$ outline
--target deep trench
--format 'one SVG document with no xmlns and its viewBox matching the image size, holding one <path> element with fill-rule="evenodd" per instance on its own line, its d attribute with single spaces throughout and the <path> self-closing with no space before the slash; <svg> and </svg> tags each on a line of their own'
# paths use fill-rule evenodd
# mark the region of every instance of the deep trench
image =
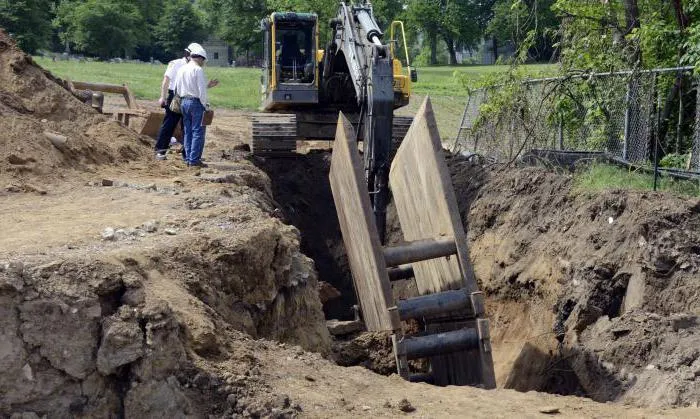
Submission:
<svg viewBox="0 0 700 419">
<path fill-rule="evenodd" d="M 328 177 L 331 160 L 330 151 L 314 150 L 305 155 L 276 159 L 254 159 L 255 164 L 270 176 L 275 204 L 283 211 L 285 222 L 296 226 L 301 234 L 301 251 L 315 261 L 319 280 L 327 282 L 340 291 L 341 296 L 324 304 L 324 313 L 327 319 L 349 320 L 355 316 L 352 307 L 357 301 Z M 538 391 L 563 395 L 588 396 L 570 366 L 567 355 L 553 353 L 544 353 L 525 344 L 504 386 L 520 391 Z M 469 210 L 486 178 L 482 176 L 465 173 L 459 159 L 447 156 L 461 214 Z M 391 205 L 388 209 L 387 242 L 392 243 L 400 240 L 401 234 L 394 210 Z M 392 284 L 395 298 L 409 298 L 415 288 L 413 279 Z M 376 371 L 388 375 L 395 371 Z"/>
</svg>

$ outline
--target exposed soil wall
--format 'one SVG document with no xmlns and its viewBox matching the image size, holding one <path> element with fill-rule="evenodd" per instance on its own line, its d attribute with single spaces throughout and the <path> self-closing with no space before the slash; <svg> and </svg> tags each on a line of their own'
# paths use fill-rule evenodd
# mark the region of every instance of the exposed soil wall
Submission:
<svg viewBox="0 0 700 419">
<path fill-rule="evenodd" d="M 25 411 L 51 413 L 51 417 L 104 417 L 114 413 L 128 417 L 173 417 L 189 414 L 202 417 L 209 413 L 222 413 L 235 407 L 225 401 L 230 394 L 255 393 L 255 405 L 266 392 L 255 384 L 255 357 L 247 356 L 238 349 L 247 338 L 240 333 L 298 344 L 307 349 L 322 352 L 329 351 L 329 340 L 316 290 L 316 277 L 310 260 L 299 253 L 297 232 L 272 218 L 236 236 L 185 238 L 144 253 L 125 250 L 105 255 L 27 265 L 20 261 L 11 261 L 0 266 L 0 334 L 0 367 L 4 372 L 0 381 L 0 414 Z M 237 372 L 242 379 L 225 382 Z M 241 413 L 247 406 L 242 404 L 238 408 Z"/>
<path fill-rule="evenodd" d="M 464 222 L 468 221 L 472 260 L 482 288 L 488 295 L 488 311 L 491 316 L 498 378 L 501 384 L 511 388 L 586 395 L 600 401 L 614 400 L 654 406 L 695 405 L 700 399 L 697 316 L 700 312 L 700 201 L 660 193 L 621 191 L 590 193 L 573 190 L 570 176 L 533 168 L 491 172 L 457 157 L 449 160 Z"/>
</svg>

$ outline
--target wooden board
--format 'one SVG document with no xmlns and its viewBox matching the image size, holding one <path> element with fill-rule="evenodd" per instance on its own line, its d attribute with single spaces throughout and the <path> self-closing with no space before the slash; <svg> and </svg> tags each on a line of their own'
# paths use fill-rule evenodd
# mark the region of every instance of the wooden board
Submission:
<svg viewBox="0 0 700 419">
<path fill-rule="evenodd" d="M 390 185 L 405 240 L 410 241 L 425 239 L 436 239 L 442 237 L 455 237 L 457 248 L 457 257 L 441 258 L 413 263 L 417 287 L 421 295 L 454 289 L 466 288 L 470 292 L 477 291 L 477 284 L 469 258 L 466 237 L 460 217 L 456 199 L 447 167 L 443 157 L 440 138 L 429 97 L 426 97 L 415 117 L 392 163 L 390 174 Z"/>
<path fill-rule="evenodd" d="M 354 128 L 341 112 L 338 122 L 329 178 L 345 247 L 348 257 L 356 292 L 358 296 L 364 321 L 369 331 L 393 331 L 400 327 L 397 310 L 388 310 L 394 306 L 389 279 L 376 226 L 374 215 L 372 211 L 363 171 L 363 164 L 356 145 Z"/>
</svg>

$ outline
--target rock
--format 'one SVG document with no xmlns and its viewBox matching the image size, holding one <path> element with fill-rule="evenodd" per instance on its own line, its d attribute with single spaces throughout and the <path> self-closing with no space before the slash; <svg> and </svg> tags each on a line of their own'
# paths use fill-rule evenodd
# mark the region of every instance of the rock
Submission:
<svg viewBox="0 0 700 419">
<path fill-rule="evenodd" d="M 656 369 L 656 366 L 653 364 L 649 364 L 644 368 L 647 370 L 652 370 Z"/>
<path fill-rule="evenodd" d="M 24 287 L 23 270 L 23 266 L 22 262 L 10 262 L 1 266 L 0 267 L 0 290 L 18 291 L 22 291 Z"/>
<path fill-rule="evenodd" d="M 237 402 L 237 396 L 234 394 L 232 393 L 227 396 L 226 400 L 229 405 L 230 406 L 234 408 Z"/>
<path fill-rule="evenodd" d="M 336 336 L 341 335 L 345 335 L 363 330 L 364 326 L 362 322 L 357 320 L 347 321 L 341 321 L 336 319 L 332 319 L 325 322 L 330 333 Z"/>
<path fill-rule="evenodd" d="M 24 341 L 31 346 L 38 347 L 41 355 L 47 359 L 52 366 L 65 372 L 73 377 L 82 379 L 95 369 L 95 360 L 94 356 L 99 338 L 99 320 L 101 316 L 101 308 L 99 302 L 94 300 L 85 300 L 75 303 L 72 307 L 58 300 L 46 299 L 38 299 L 22 303 L 19 308 L 21 322 L 20 329 Z"/>
<path fill-rule="evenodd" d="M 141 288 L 130 288 L 126 290 L 121 299 L 122 303 L 133 307 L 137 307 L 145 302 L 145 291 Z"/>
<path fill-rule="evenodd" d="M 304 377 L 307 381 L 314 382 L 316 381 L 315 378 L 312 377 L 308 375 L 305 375 Z"/>
<path fill-rule="evenodd" d="M 370 408 L 372 407 L 366 405 L 362 406 L 362 410 L 364 411 L 368 411 L 372 409 Z"/>
<path fill-rule="evenodd" d="M 558 407 L 550 406 L 544 406 L 546 407 L 541 407 L 539 410 L 540 413 L 547 414 L 559 414 L 560 412 L 559 408 Z"/>
<path fill-rule="evenodd" d="M 17 165 L 18 164 L 23 164 L 27 163 L 27 160 L 24 159 L 15 154 L 9 154 L 11 155 L 7 156 L 7 161 L 8 163 Z"/>
<path fill-rule="evenodd" d="M 44 131 L 43 133 L 46 138 L 57 148 L 59 149 L 63 149 L 66 145 L 68 141 L 67 137 L 59 134 L 48 131 Z"/>
<path fill-rule="evenodd" d="M 397 406 L 400 411 L 407 413 L 414 412 L 416 409 L 408 400 L 404 398 L 399 401 L 398 406 Z"/>
<path fill-rule="evenodd" d="M 157 381 L 149 381 L 129 390 L 124 400 L 124 406 L 123 417 L 131 417 L 135 418 L 156 416 L 163 418 L 183 418 L 192 411 L 188 400 L 178 384 L 176 380 L 169 380 Z"/>
<path fill-rule="evenodd" d="M 670 319 L 671 326 L 674 332 L 676 332 L 683 329 L 687 329 L 692 327 L 697 324 L 697 316 L 689 314 L 673 314 Z"/>
<path fill-rule="evenodd" d="M 149 233 L 152 233 L 157 231 L 158 226 L 158 222 L 154 220 L 152 220 L 145 222 L 142 226 L 143 230 Z"/>
<path fill-rule="evenodd" d="M 102 340 L 97 355 L 97 367 L 99 372 L 104 375 L 108 375 L 114 372 L 117 367 L 128 364 L 142 357 L 144 353 L 143 343 L 144 335 L 139 326 L 134 322 L 115 321 L 111 319 L 106 319 L 103 328 L 103 333 Z"/>
<path fill-rule="evenodd" d="M 338 290 L 330 284 L 324 281 L 319 281 L 317 286 L 320 300 L 323 305 L 328 301 L 340 297 L 341 295 L 340 291 Z"/>
<path fill-rule="evenodd" d="M 107 240 L 110 241 L 115 240 L 116 237 L 114 228 L 108 227 L 102 231 L 101 236 L 103 240 Z"/>
<path fill-rule="evenodd" d="M 168 228 L 164 230 L 165 234 L 170 235 L 175 235 L 177 234 L 177 230 L 173 228 Z"/>
<path fill-rule="evenodd" d="M 102 179 L 101 184 L 106 187 L 108 186 L 112 186 L 114 185 L 114 181 L 109 179 Z"/>
</svg>

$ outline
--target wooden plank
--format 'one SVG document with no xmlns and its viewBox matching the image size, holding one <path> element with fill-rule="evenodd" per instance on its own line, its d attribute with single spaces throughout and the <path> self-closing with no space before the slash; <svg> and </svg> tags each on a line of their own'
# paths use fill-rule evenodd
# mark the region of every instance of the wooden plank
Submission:
<svg viewBox="0 0 700 419">
<path fill-rule="evenodd" d="M 355 142 L 355 133 L 350 121 L 341 113 L 338 122 L 329 178 L 343 238 L 356 290 L 362 311 L 364 321 L 369 331 L 394 331 L 400 328 L 397 310 L 388 308 L 394 308 L 390 284 L 373 213 L 371 209 L 369 197 L 363 172 L 363 164 Z"/>
<path fill-rule="evenodd" d="M 429 97 L 426 97 L 395 156 L 390 172 L 390 185 L 405 240 L 412 241 L 445 237 L 454 237 L 457 245 L 457 257 L 446 257 L 413 263 L 417 287 L 421 295 L 453 289 L 466 288 L 470 293 L 478 290 L 469 256 L 466 237 L 460 218 L 456 199 L 448 170 L 443 157 L 439 134 Z"/>
</svg>

